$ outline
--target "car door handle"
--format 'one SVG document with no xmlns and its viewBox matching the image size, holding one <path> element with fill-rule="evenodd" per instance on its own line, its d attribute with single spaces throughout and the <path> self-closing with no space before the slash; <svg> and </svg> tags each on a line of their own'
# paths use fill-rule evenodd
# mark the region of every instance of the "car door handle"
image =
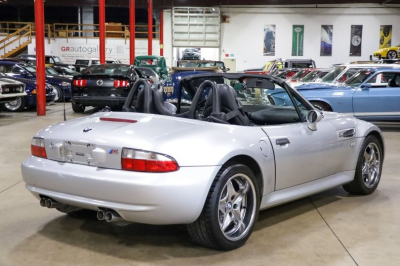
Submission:
<svg viewBox="0 0 400 266">
<path fill-rule="evenodd" d="M 276 139 L 276 144 L 282 146 L 287 144 L 291 144 L 290 143 L 289 139 L 285 138 L 279 138 L 281 139 Z"/>
</svg>

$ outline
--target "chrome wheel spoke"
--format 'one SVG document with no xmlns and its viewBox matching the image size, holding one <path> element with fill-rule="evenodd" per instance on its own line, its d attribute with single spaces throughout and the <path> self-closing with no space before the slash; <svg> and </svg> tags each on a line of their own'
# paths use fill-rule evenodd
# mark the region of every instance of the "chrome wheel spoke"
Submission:
<svg viewBox="0 0 400 266">
<path fill-rule="evenodd" d="M 363 182 L 367 188 L 371 188 L 379 181 L 380 167 L 380 153 L 378 147 L 375 143 L 371 143 L 365 148 L 364 153 L 363 162 L 364 162 L 361 169 Z"/>
<path fill-rule="evenodd" d="M 228 201 L 233 199 L 236 198 L 237 194 L 238 194 L 235 189 L 231 180 L 226 184 L 227 188 L 227 191 Z"/>
<path fill-rule="evenodd" d="M 223 220 L 222 226 L 221 228 L 223 232 L 225 231 L 232 222 L 232 219 L 230 215 L 228 214 L 226 214 Z"/>
</svg>

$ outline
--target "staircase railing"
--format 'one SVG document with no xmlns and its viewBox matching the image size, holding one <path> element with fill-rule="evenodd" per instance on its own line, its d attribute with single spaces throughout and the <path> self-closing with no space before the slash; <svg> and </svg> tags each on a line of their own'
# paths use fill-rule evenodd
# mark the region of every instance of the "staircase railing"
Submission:
<svg viewBox="0 0 400 266">
<path fill-rule="evenodd" d="M 0 41 L 0 51 L 3 50 L 3 55 L 7 54 L 6 53 L 6 47 L 7 47 L 14 43 L 18 41 L 18 46 L 21 46 L 21 39 L 25 37 L 28 37 L 26 41 L 24 43 L 27 41 L 31 42 L 32 38 L 32 26 L 30 23 L 10 34 L 6 37 L 1 40 Z"/>
</svg>

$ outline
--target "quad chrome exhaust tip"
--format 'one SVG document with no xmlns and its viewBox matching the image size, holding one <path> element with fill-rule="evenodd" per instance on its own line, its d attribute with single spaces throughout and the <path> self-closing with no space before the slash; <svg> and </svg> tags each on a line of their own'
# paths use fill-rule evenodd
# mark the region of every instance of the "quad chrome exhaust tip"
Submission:
<svg viewBox="0 0 400 266">
<path fill-rule="evenodd" d="M 118 213 L 112 210 L 110 210 L 105 213 L 105 220 L 108 222 L 118 222 L 125 221 Z"/>
<path fill-rule="evenodd" d="M 104 220 L 106 215 L 106 214 L 103 210 L 99 210 L 97 213 L 97 219 L 100 220 Z"/>
<path fill-rule="evenodd" d="M 56 201 L 49 198 L 41 198 L 40 201 L 40 206 L 50 208 L 56 208 L 61 206 L 64 205 Z"/>
</svg>

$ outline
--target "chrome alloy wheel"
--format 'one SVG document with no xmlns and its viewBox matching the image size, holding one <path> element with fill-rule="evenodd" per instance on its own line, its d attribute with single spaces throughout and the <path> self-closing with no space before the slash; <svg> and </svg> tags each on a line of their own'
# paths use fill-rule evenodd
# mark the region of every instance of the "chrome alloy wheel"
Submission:
<svg viewBox="0 0 400 266">
<path fill-rule="evenodd" d="M 367 188 L 372 188 L 378 181 L 379 183 L 380 173 L 380 169 L 381 155 L 378 147 L 375 143 L 371 142 L 365 149 L 364 152 L 362 168 L 362 178 L 364 183 Z"/>
<path fill-rule="evenodd" d="M 6 103 L 5 104 L 6 109 L 11 110 L 9 111 L 14 111 L 19 109 L 20 108 L 22 103 L 21 98 L 22 97 L 17 98 L 16 100 Z"/>
<path fill-rule="evenodd" d="M 254 220 L 256 209 L 256 200 L 255 196 L 256 194 L 254 186 L 251 180 L 247 175 L 241 174 L 235 174 L 226 183 L 219 198 L 218 216 L 220 229 L 225 237 L 229 240 L 236 241 L 247 235 L 248 231 L 254 222 Z"/>
</svg>

